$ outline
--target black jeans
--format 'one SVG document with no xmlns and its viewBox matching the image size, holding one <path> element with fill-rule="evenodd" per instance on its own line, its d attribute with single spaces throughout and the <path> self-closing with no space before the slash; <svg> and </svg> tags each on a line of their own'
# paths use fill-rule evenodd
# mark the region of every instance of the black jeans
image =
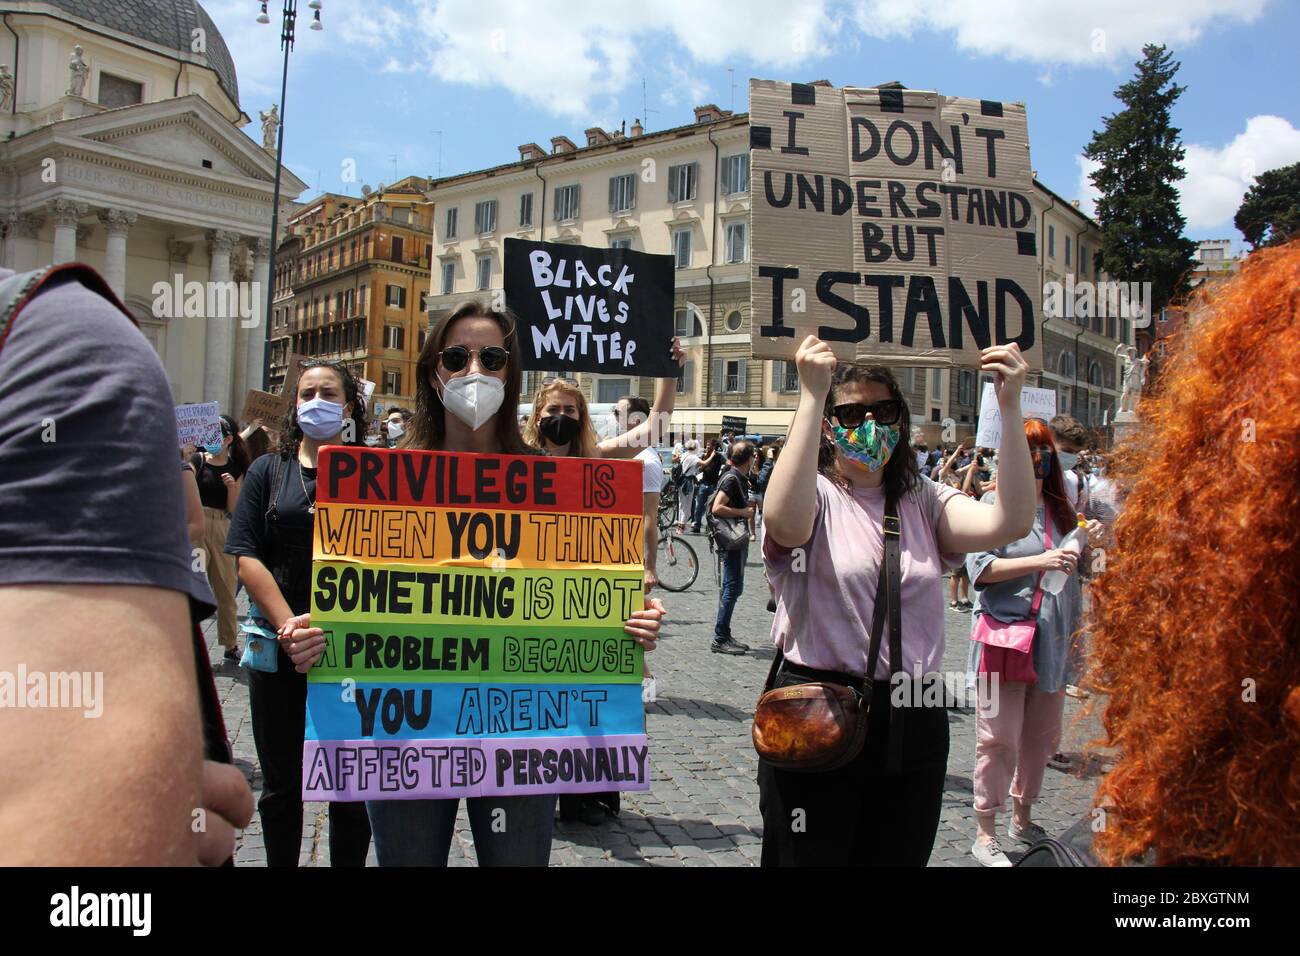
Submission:
<svg viewBox="0 0 1300 956">
<path fill-rule="evenodd" d="M 876 683 L 867 738 L 858 757 L 846 767 L 826 772 L 794 772 L 778 770 L 760 758 L 758 780 L 764 829 L 761 860 L 763 866 L 926 866 L 932 849 L 940 817 L 949 745 L 948 716 L 945 707 L 908 707 L 904 713 L 902 771 L 891 775 L 887 767 L 889 688 L 887 682 Z M 775 686 L 785 686 L 808 681 L 783 671 Z"/>
<path fill-rule="evenodd" d="M 303 831 L 302 767 L 307 675 L 296 672 L 292 661 L 280 648 L 276 673 L 249 670 L 250 708 L 255 744 L 263 779 L 263 790 L 258 802 L 268 866 L 296 867 L 299 862 Z M 371 835 L 365 802 L 329 803 L 329 847 L 331 866 L 365 866 Z"/>
</svg>

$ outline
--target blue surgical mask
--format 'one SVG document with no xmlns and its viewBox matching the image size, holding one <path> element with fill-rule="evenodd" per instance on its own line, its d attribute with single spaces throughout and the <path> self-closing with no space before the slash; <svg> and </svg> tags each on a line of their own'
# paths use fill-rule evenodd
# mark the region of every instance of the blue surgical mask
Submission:
<svg viewBox="0 0 1300 956">
<path fill-rule="evenodd" d="M 1078 453 L 1064 452 L 1058 450 L 1056 454 L 1062 470 L 1067 471 L 1074 469 L 1078 459 Z"/>
<path fill-rule="evenodd" d="M 297 409 L 298 422 L 304 434 L 317 441 L 324 441 L 337 435 L 342 431 L 343 415 L 343 405 L 320 398 L 316 398 L 302 404 Z"/>
<path fill-rule="evenodd" d="M 224 447 L 224 440 L 216 441 L 218 442 L 202 445 L 203 449 L 209 454 L 214 455 L 220 454 Z"/>
</svg>

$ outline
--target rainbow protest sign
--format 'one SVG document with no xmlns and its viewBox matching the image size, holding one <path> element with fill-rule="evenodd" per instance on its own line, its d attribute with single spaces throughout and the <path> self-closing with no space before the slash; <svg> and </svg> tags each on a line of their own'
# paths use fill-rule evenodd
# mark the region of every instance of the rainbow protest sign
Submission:
<svg viewBox="0 0 1300 956">
<path fill-rule="evenodd" d="M 312 623 L 326 631 L 328 648 L 308 676 L 303 795 L 306 800 L 418 799 L 650 789 L 641 695 L 642 649 L 622 631 L 625 618 L 643 606 L 641 475 L 638 462 L 330 447 L 320 453 L 314 533 Z"/>
</svg>

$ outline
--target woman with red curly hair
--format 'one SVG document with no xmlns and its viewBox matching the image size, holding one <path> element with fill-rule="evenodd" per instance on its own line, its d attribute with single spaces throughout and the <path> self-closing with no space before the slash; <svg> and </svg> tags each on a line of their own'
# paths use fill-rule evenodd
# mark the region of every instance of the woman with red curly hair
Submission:
<svg viewBox="0 0 1300 956">
<path fill-rule="evenodd" d="M 1112 457 L 1112 475 L 1126 494 L 1106 572 L 1096 583 L 1090 687 L 1107 695 L 1102 744 L 1119 752 L 1117 762 L 1098 790 L 1096 804 L 1109 810 L 1092 846 L 1101 861 L 1117 866 L 1149 855 L 1156 864 L 1300 865 L 1300 486 L 1300 241 L 1254 253 L 1174 344 L 1153 393 L 1141 406 L 1143 430 Z M 1189 453 L 1210 464 L 1188 483 L 1185 469 Z"/>
<path fill-rule="evenodd" d="M 1037 508 L 1033 526 L 1025 537 L 998 548 L 969 553 L 965 564 L 976 598 L 972 615 L 973 634 L 984 615 L 1007 624 L 1031 619 L 1034 602 L 1039 599 L 1032 652 L 1036 680 L 1031 683 L 992 678 L 979 697 L 974 788 L 978 833 L 971 852 L 983 866 L 1011 866 L 997 838 L 997 816 L 1004 810 L 1008 789 L 1015 805 L 1008 833 L 1013 840 L 1030 845 L 1047 834 L 1031 820 L 1031 807 L 1040 794 L 1045 768 L 1060 739 L 1071 635 L 1077 630 L 1082 598 L 1075 572 L 1080 553 L 1060 548 L 1064 538 L 1076 525 L 1076 513 L 1067 496 L 1051 428 L 1033 418 L 1023 424 L 1034 467 Z M 1070 576 L 1059 593 L 1037 595 L 1044 572 L 1061 571 Z M 972 641 L 971 672 L 978 671 L 983 645 Z M 1092 521 L 1089 532 L 1099 537 L 1102 526 Z M 994 500 L 997 492 L 990 492 L 983 500 Z"/>
</svg>

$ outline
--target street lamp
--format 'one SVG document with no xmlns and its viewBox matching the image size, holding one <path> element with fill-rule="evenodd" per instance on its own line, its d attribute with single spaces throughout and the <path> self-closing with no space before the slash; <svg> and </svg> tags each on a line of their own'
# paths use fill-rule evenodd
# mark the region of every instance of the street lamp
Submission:
<svg viewBox="0 0 1300 956">
<path fill-rule="evenodd" d="M 273 311 L 272 304 L 274 299 L 278 228 L 278 210 L 280 194 L 285 121 L 285 106 L 289 57 L 294 42 L 297 11 L 297 0 L 283 0 L 281 46 L 283 52 L 283 66 L 276 153 L 270 245 L 270 259 L 265 314 L 263 372 L 262 377 L 262 391 L 269 389 L 271 328 Z M 311 30 L 321 31 L 321 0 L 310 0 L 307 7 L 315 12 Z M 261 11 L 256 20 L 260 23 L 269 23 L 266 2 L 260 2 Z"/>
</svg>

